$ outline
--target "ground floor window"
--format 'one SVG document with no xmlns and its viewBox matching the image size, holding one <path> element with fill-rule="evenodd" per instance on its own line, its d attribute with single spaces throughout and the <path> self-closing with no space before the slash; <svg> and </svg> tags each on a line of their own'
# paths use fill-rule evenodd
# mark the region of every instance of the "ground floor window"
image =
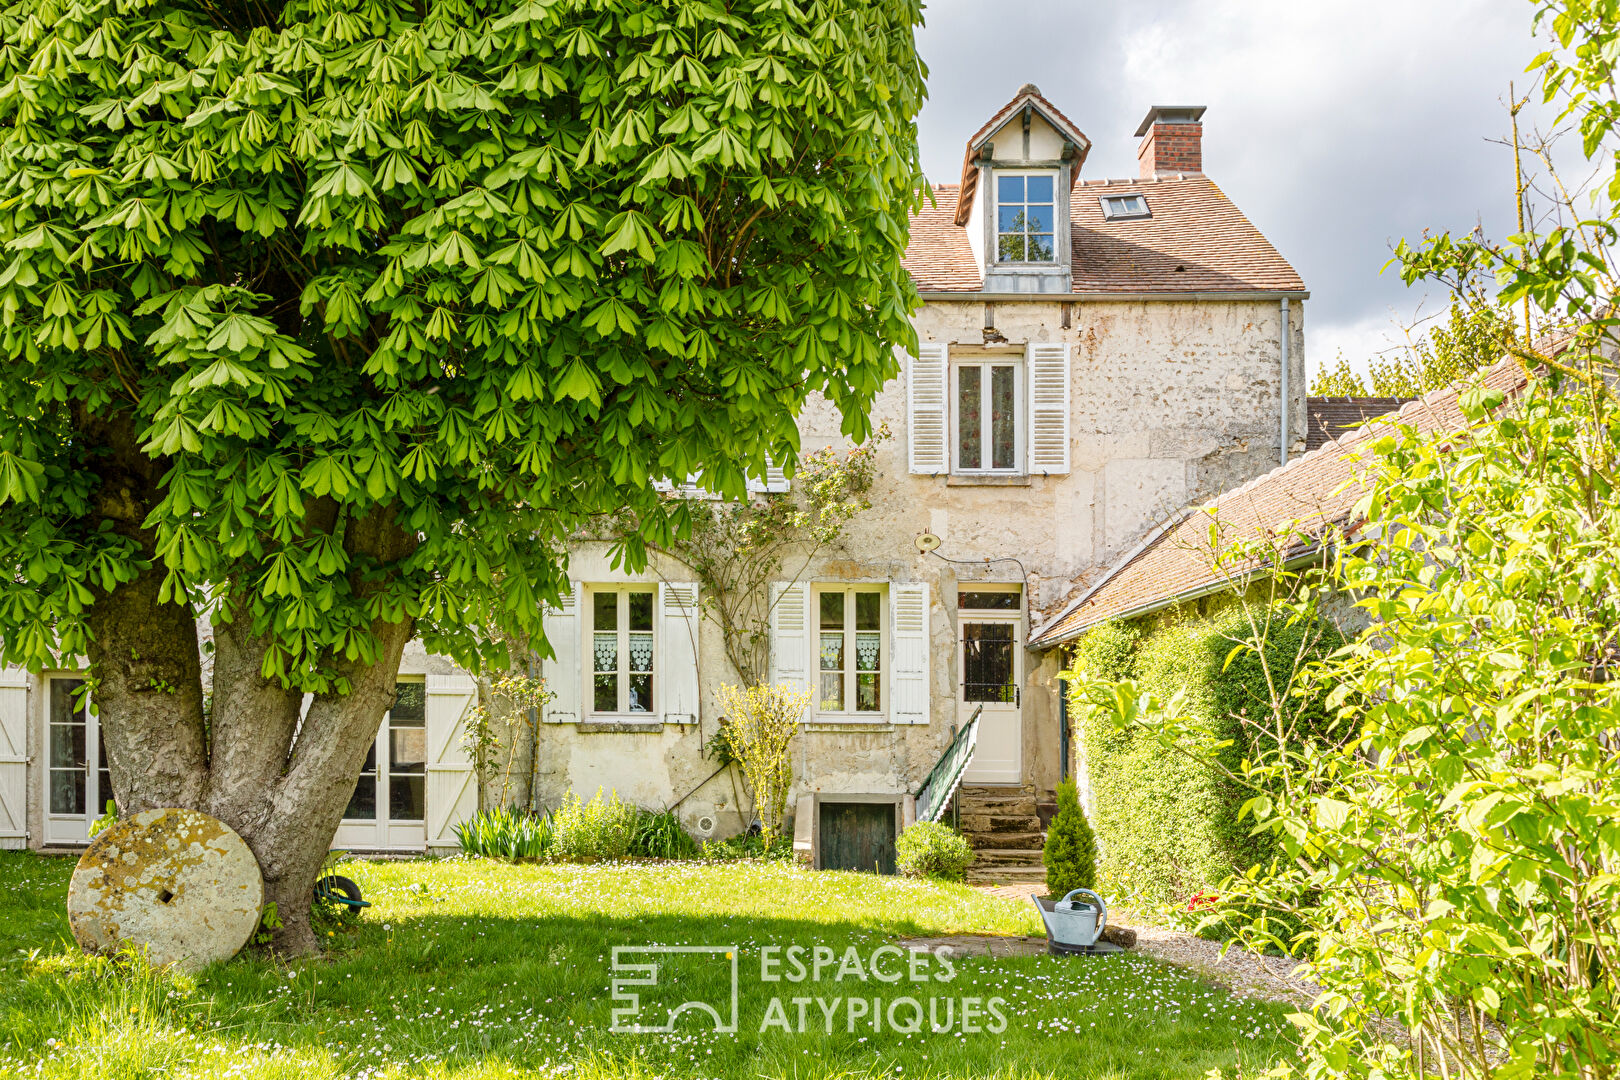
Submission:
<svg viewBox="0 0 1620 1080">
<path fill-rule="evenodd" d="M 818 671 L 817 712 L 825 713 L 879 714 L 884 709 L 884 592 L 879 586 L 829 587 L 817 589 L 816 620 Z"/>
<path fill-rule="evenodd" d="M 590 609 L 591 675 L 592 710 L 597 713 L 649 713 L 653 711 L 654 639 L 654 590 L 646 587 L 592 588 Z"/>
</svg>

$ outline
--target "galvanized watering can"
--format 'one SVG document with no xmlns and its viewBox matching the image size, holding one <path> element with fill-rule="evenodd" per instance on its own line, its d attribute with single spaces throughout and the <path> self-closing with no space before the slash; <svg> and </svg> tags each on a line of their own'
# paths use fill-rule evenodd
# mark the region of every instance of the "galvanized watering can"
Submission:
<svg viewBox="0 0 1620 1080">
<path fill-rule="evenodd" d="M 1034 895 L 1030 895 L 1040 912 L 1050 939 L 1059 945 L 1082 948 L 1089 948 L 1097 943 L 1107 925 L 1107 909 L 1102 897 L 1091 889 L 1074 889 L 1055 902 Z M 1089 901 L 1076 898 L 1081 896 L 1090 897 Z"/>
</svg>

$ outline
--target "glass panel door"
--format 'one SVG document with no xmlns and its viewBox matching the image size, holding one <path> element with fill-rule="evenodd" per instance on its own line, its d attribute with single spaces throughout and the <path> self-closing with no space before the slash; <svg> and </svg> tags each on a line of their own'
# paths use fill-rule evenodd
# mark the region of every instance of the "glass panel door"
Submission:
<svg viewBox="0 0 1620 1080">
<path fill-rule="evenodd" d="M 417 848 L 426 845 L 426 683 L 402 680 L 396 684 L 396 697 L 368 751 L 333 845 L 343 848 L 380 849 Z"/>
<path fill-rule="evenodd" d="M 47 683 L 46 843 L 80 844 L 88 841 L 89 824 L 103 815 L 106 803 L 114 797 L 106 753 L 88 695 L 84 693 L 85 680 L 77 678 L 52 678 Z"/>
<path fill-rule="evenodd" d="M 425 768 L 426 764 L 425 683 L 403 682 L 396 686 L 396 699 L 385 725 L 389 750 L 386 776 L 388 816 L 392 822 L 425 822 Z"/>
</svg>

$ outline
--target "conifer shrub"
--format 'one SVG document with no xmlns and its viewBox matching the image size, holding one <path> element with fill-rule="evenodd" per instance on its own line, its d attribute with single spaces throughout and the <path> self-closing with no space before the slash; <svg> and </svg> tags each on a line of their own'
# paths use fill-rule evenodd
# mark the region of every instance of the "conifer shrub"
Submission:
<svg viewBox="0 0 1620 1080">
<path fill-rule="evenodd" d="M 1057 793 L 1058 810 L 1048 829 L 1043 854 L 1048 895 L 1060 897 L 1077 888 L 1095 889 L 1097 874 L 1097 849 L 1095 837 L 1079 800 L 1076 782 L 1071 779 L 1058 784 Z"/>
</svg>

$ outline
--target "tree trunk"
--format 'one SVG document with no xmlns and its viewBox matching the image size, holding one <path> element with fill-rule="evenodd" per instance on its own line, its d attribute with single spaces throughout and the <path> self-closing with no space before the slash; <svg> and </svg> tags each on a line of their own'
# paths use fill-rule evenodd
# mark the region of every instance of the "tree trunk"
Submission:
<svg viewBox="0 0 1620 1080">
<path fill-rule="evenodd" d="M 140 544 L 150 565 L 133 581 L 97 594 L 86 619 L 92 636 L 88 659 L 116 800 L 121 814 L 162 807 L 186 807 L 212 814 L 239 833 L 256 856 L 282 923 L 272 945 L 280 952 L 300 955 L 318 947 L 309 920 L 313 887 L 370 746 L 392 701 L 403 648 L 413 634 L 414 620 L 371 623 L 380 647 L 375 665 L 332 657 L 326 667 L 350 690 L 310 698 L 260 674 L 270 639 L 254 634 L 249 613 L 227 614 L 215 629 L 212 708 L 205 722 L 203 679 L 195 614 L 188 603 L 159 602 L 164 572 L 144 520 L 161 496 L 157 482 L 167 465 L 140 454 L 131 429 L 115 420 L 97 427 L 98 441 L 109 451 L 95 510 Z M 344 523 L 344 548 L 386 566 L 411 554 L 417 540 L 393 521 L 391 509 L 375 508 L 366 517 Z M 307 524 L 318 531 L 333 528 L 335 515 L 313 507 Z M 362 583 L 357 573 L 350 585 L 361 598 L 379 585 Z"/>
</svg>

